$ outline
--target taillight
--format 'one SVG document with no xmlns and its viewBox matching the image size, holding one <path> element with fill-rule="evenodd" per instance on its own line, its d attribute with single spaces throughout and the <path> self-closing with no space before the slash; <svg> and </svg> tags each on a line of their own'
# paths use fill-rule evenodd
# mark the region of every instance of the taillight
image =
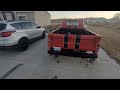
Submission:
<svg viewBox="0 0 120 90">
<path fill-rule="evenodd" d="M 48 43 L 51 44 L 51 34 L 48 34 Z"/>
<path fill-rule="evenodd" d="M 98 49 L 100 46 L 100 44 L 95 45 L 97 46 Z"/>
<path fill-rule="evenodd" d="M 3 37 L 8 37 L 14 32 L 16 31 L 9 31 L 7 32 L 2 32 L 1 35 Z"/>
<path fill-rule="evenodd" d="M 95 37 L 94 39 L 99 40 L 100 38 L 99 37 Z"/>
</svg>

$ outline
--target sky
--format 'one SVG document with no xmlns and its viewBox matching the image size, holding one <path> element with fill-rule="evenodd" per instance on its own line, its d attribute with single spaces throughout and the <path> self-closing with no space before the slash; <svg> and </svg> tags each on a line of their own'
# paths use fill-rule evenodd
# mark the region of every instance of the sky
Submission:
<svg viewBox="0 0 120 90">
<path fill-rule="evenodd" d="M 69 18 L 80 18 L 93 17 L 103 17 L 108 18 L 108 19 L 113 17 L 114 14 L 119 13 L 120 13 L 120 11 L 48 11 L 51 15 L 51 19 L 66 18 L 64 17 Z"/>
</svg>

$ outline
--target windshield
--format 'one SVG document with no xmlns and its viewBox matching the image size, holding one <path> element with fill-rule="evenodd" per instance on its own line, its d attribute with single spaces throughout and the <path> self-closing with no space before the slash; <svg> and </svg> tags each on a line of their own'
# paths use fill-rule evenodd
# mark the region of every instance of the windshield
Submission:
<svg viewBox="0 0 120 90">
<path fill-rule="evenodd" d="M 6 24 L 4 24 L 0 23 L 0 31 L 4 30 L 6 28 Z"/>
<path fill-rule="evenodd" d="M 67 26 L 68 25 L 78 26 L 80 24 L 77 22 L 67 22 Z"/>
</svg>

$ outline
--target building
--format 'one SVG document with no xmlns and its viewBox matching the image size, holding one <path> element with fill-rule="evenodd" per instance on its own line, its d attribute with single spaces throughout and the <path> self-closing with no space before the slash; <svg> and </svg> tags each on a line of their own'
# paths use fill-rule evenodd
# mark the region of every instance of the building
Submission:
<svg viewBox="0 0 120 90">
<path fill-rule="evenodd" d="M 86 18 L 85 21 L 87 23 L 104 23 L 109 21 L 107 19 L 103 17 L 98 17 L 100 18 Z"/>
<path fill-rule="evenodd" d="M 46 11 L 0 11 L 0 18 L 1 22 L 3 20 L 29 20 L 34 22 L 38 24 L 38 25 L 45 26 L 52 24 L 51 23 L 51 15 Z"/>
</svg>

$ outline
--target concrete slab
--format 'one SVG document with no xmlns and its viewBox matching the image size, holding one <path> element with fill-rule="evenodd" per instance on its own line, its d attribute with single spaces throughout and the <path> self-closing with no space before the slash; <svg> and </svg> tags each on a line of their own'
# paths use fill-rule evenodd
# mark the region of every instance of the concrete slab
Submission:
<svg viewBox="0 0 120 90">
<path fill-rule="evenodd" d="M 7 50 L 1 51 L 0 49 L 0 76 L 1 76 L 8 71 L 13 67 L 16 65 L 21 63 L 24 64 L 20 69 L 14 72 L 7 77 L 7 79 L 50 79 L 57 75 L 58 79 L 110 79 L 119 79 L 120 77 L 120 67 L 114 60 L 109 57 L 103 49 L 100 49 L 98 58 L 94 63 L 94 64 L 89 63 L 82 59 L 78 57 L 59 56 L 58 58 L 54 58 L 54 56 L 50 56 L 47 52 L 48 47 L 47 46 L 47 38 L 45 38 L 45 39 L 37 41 L 31 44 L 28 50 L 24 52 L 19 52 L 15 50 Z M 60 62 L 57 62 L 58 61 Z"/>
</svg>

